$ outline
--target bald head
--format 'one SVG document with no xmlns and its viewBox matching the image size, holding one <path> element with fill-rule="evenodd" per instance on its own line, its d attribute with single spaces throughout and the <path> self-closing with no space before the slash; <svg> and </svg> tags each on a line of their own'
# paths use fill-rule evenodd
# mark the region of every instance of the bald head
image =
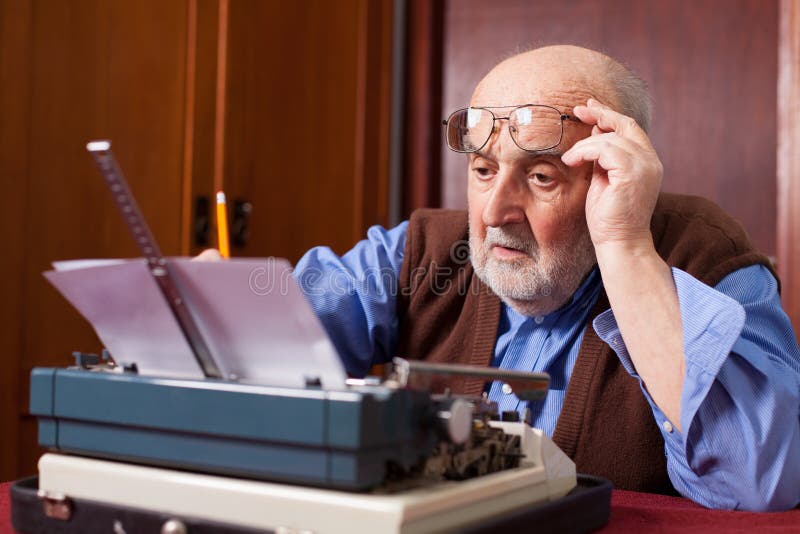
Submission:
<svg viewBox="0 0 800 534">
<path fill-rule="evenodd" d="M 503 106 L 536 103 L 548 104 L 563 110 L 584 104 L 590 96 L 635 119 L 646 132 L 649 126 L 651 107 L 650 100 L 645 83 L 622 64 L 599 52 L 585 48 L 567 45 L 558 45 L 539 48 L 513 56 L 495 66 L 480 82 L 473 93 L 470 106 Z"/>
</svg>

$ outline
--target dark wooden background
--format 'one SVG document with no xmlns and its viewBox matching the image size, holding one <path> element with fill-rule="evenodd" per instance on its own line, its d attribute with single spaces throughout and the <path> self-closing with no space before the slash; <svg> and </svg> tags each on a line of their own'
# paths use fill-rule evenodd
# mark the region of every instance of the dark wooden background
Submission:
<svg viewBox="0 0 800 534">
<path fill-rule="evenodd" d="M 0 445 L 3 480 L 32 471 L 39 453 L 35 444 L 35 420 L 26 414 L 30 368 L 39 365 L 66 365 L 73 349 L 97 350 L 98 343 L 89 326 L 40 275 L 57 259 L 136 256 L 136 250 L 84 148 L 88 139 L 111 138 L 118 147 L 119 161 L 130 177 L 133 193 L 142 199 L 141 208 L 167 253 L 180 253 L 183 129 L 186 40 L 186 3 L 149 1 L 125 3 L 89 0 L 78 2 L 30 2 L 4 1 L 0 6 L 2 14 L 2 66 L 0 123 L 3 152 L 2 169 L 4 202 L 14 207 L 16 219 L 3 224 L 3 235 L 14 235 L 13 248 L 5 252 L 14 264 L 3 266 L 2 374 L 4 402 Z"/>
<path fill-rule="evenodd" d="M 312 245 L 328 244 L 341 254 L 362 237 L 370 224 L 387 223 L 388 195 L 389 104 L 391 75 L 391 0 L 289 1 L 277 0 L 139 0 L 132 2 L 97 0 L 50 1 L 0 0 L 0 171 L 6 208 L 2 210 L 4 261 L 0 263 L 2 287 L 0 402 L 0 479 L 8 480 L 34 472 L 39 453 L 34 419 L 27 414 L 30 368 L 71 364 L 71 350 L 98 351 L 101 347 L 90 327 L 41 276 L 54 260 L 99 257 L 130 257 L 139 255 L 84 147 L 90 139 L 109 138 L 143 212 L 166 255 L 195 254 L 204 247 L 195 241 L 195 209 L 198 196 L 211 200 L 214 190 L 223 186 L 231 202 L 241 198 L 252 205 L 249 240 L 232 250 L 235 255 L 288 257 L 293 262 Z M 208 222 L 208 246 L 215 246 L 214 216 Z"/>
<path fill-rule="evenodd" d="M 71 350 L 99 350 L 99 344 L 89 327 L 40 275 L 53 260 L 138 255 L 83 147 L 92 138 L 110 138 L 144 214 L 166 254 L 194 254 L 203 247 L 197 241 L 196 200 L 223 186 L 230 198 L 252 203 L 249 239 L 234 255 L 298 257 L 312 245 L 328 244 L 341 253 L 362 237 L 369 224 L 388 224 L 391 70 L 393 0 L 170 0 L 107 1 L 103 0 L 0 0 L 0 178 L 4 197 L 0 217 L 4 248 L 0 269 L 0 480 L 9 480 L 34 472 L 37 455 L 35 423 L 27 414 L 29 371 L 36 365 L 68 365 Z M 800 307 L 795 271 L 800 267 L 795 239 L 800 233 L 800 179 L 796 151 L 783 151 L 780 202 L 776 205 L 776 128 L 784 140 L 800 140 L 797 91 L 800 24 L 794 0 L 641 1 L 407 0 L 405 62 L 402 212 L 423 206 L 463 206 L 463 162 L 442 150 L 440 121 L 446 110 L 465 104 L 475 82 L 504 54 L 532 45 L 565 42 L 599 47 L 631 64 L 651 84 L 657 101 L 652 136 L 666 166 L 665 189 L 707 195 L 737 215 L 764 251 L 777 255 L 790 312 Z M 778 125 L 775 92 L 779 71 L 788 77 Z M 206 225 L 210 245 L 214 244 L 213 217 Z M 778 65 L 779 26 L 784 59 Z M 776 209 L 782 225 L 776 242 Z"/>
</svg>

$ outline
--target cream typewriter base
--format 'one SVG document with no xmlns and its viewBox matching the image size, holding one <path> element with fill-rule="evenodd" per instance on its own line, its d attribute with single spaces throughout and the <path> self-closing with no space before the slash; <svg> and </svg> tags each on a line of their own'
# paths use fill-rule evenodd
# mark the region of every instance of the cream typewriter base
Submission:
<svg viewBox="0 0 800 534">
<path fill-rule="evenodd" d="M 49 453 L 40 458 L 40 491 L 45 495 L 81 499 L 239 525 L 288 532 L 338 533 L 413 532 L 441 532 L 540 502 L 560 498 L 576 485 L 574 466 L 546 437 L 536 436 L 550 444 L 538 443 L 538 452 L 555 459 L 461 482 L 446 482 L 391 495 L 361 494 L 232 478 Z"/>
</svg>

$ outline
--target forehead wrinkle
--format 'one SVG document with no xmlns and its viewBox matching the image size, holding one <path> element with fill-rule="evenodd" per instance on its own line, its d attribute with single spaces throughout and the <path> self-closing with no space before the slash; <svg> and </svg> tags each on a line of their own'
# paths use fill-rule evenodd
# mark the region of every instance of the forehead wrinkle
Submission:
<svg viewBox="0 0 800 534">
<path fill-rule="evenodd" d="M 513 103 L 509 104 L 507 98 L 503 96 L 499 101 L 492 98 L 473 98 L 470 103 L 470 107 L 481 108 L 511 108 L 530 104 L 537 105 L 547 105 L 555 108 L 563 113 L 572 114 L 574 107 L 578 105 L 585 105 L 589 98 L 594 98 L 601 101 L 606 100 L 598 95 L 588 90 L 583 89 L 567 90 L 548 91 L 536 96 L 532 95 L 527 99 L 515 97 L 515 102 L 519 101 L 521 103 Z"/>
</svg>

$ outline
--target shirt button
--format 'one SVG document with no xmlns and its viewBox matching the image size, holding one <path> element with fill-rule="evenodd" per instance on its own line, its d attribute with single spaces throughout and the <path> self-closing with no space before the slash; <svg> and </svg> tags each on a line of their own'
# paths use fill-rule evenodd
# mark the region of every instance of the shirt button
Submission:
<svg viewBox="0 0 800 534">
<path fill-rule="evenodd" d="M 537 316 L 534 318 L 534 322 L 537 324 L 542 324 L 544 321 L 544 316 Z"/>
<path fill-rule="evenodd" d="M 662 424 L 663 429 L 668 433 L 672 433 L 674 429 L 672 424 L 669 421 L 665 420 Z"/>
</svg>

